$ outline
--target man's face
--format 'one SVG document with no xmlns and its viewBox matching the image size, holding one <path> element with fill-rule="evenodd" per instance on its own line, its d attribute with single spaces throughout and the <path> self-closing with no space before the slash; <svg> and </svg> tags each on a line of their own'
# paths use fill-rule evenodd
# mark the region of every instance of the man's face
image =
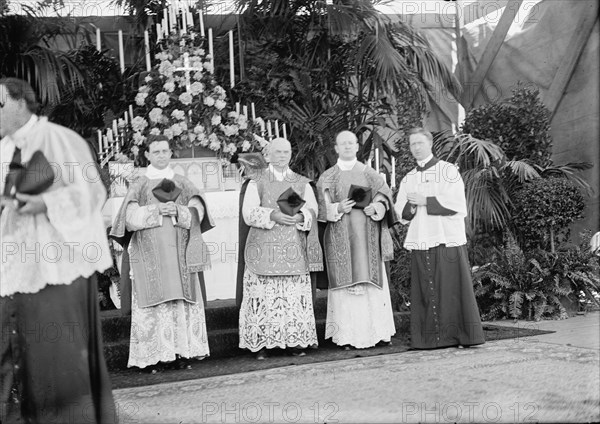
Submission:
<svg viewBox="0 0 600 424">
<path fill-rule="evenodd" d="M 424 134 L 418 133 L 410 135 L 409 140 L 409 145 L 411 153 L 416 160 L 419 161 L 423 160 L 429 156 L 432 152 L 432 143 Z"/>
<path fill-rule="evenodd" d="M 0 139 L 8 135 L 12 135 L 18 128 L 16 128 L 17 118 L 25 114 L 27 109 L 24 100 L 16 100 L 10 97 L 8 91 L 4 85 L 0 85 Z"/>
<path fill-rule="evenodd" d="M 335 150 L 339 158 L 343 160 L 351 160 L 355 159 L 358 151 L 359 146 L 356 138 L 354 134 L 350 132 L 343 132 L 338 135 L 336 139 Z"/>
<path fill-rule="evenodd" d="M 272 165 L 280 168 L 284 168 L 288 166 L 291 160 L 291 148 L 290 144 L 282 141 L 283 142 L 273 142 L 276 143 L 272 145 L 269 153 L 270 157 L 270 161 Z"/>
<path fill-rule="evenodd" d="M 155 141 L 149 145 L 148 149 L 145 153 L 146 157 L 149 161 L 152 166 L 158 169 L 165 169 L 169 164 L 172 153 L 168 141 Z"/>
</svg>

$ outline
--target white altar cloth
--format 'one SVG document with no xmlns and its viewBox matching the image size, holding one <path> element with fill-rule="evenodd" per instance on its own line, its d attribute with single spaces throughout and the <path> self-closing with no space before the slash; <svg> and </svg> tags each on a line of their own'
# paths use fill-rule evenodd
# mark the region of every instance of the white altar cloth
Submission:
<svg viewBox="0 0 600 424">
<path fill-rule="evenodd" d="M 210 213 L 215 223 L 215 227 L 203 234 L 204 239 L 210 254 L 211 264 L 211 269 L 204 272 L 207 296 L 207 300 L 226 299 L 235 299 L 238 257 L 238 243 L 239 233 L 238 229 L 239 205 L 239 191 L 229 191 L 217 192 L 204 192 Z M 125 197 L 111 197 L 106 202 L 103 209 L 104 221 L 107 227 L 111 226 L 118 211 Z M 116 260 L 120 269 L 120 256 Z"/>
</svg>

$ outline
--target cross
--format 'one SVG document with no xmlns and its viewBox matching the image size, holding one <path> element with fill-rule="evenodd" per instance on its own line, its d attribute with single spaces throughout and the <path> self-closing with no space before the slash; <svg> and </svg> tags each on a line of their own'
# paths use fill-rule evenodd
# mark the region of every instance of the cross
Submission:
<svg viewBox="0 0 600 424">
<path fill-rule="evenodd" d="M 175 71 L 183 71 L 185 72 L 186 84 L 186 91 L 189 92 L 190 90 L 190 71 L 197 71 L 202 69 L 200 68 L 190 67 L 189 60 L 189 55 L 186 51 L 183 55 L 184 57 L 184 65 L 183 67 L 175 68 Z"/>
</svg>

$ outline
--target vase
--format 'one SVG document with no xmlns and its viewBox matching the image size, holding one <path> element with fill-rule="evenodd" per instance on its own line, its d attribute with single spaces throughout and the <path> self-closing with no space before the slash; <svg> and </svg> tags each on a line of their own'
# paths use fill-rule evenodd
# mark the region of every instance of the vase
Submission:
<svg viewBox="0 0 600 424">
<path fill-rule="evenodd" d="M 212 157 L 216 157 L 216 152 L 212 150 L 205 147 L 199 146 L 194 146 L 186 148 L 180 149 L 175 150 L 173 157 L 176 158 L 193 158 Z"/>
</svg>

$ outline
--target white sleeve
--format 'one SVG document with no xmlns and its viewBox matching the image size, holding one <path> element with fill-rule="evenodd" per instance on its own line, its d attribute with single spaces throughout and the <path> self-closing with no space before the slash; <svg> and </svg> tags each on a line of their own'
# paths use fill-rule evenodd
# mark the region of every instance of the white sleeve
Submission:
<svg viewBox="0 0 600 424">
<path fill-rule="evenodd" d="M 245 194 L 242 209 L 242 214 L 246 224 L 253 227 L 265 229 L 270 229 L 274 227 L 275 221 L 270 220 L 270 215 L 274 209 L 260 206 L 260 199 L 256 182 L 251 180 L 248 184 Z"/>
</svg>

